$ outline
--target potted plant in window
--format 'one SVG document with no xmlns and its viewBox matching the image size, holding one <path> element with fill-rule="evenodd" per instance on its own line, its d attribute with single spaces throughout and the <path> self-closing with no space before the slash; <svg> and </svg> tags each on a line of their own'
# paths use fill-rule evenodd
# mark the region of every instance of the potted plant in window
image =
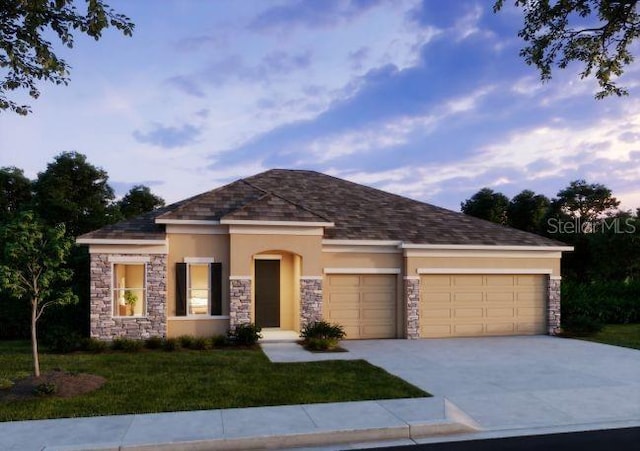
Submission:
<svg viewBox="0 0 640 451">
<path fill-rule="evenodd" d="M 133 316 L 134 314 L 134 309 L 138 299 L 137 295 L 133 292 L 129 290 L 126 290 L 124 294 L 125 302 L 125 303 L 127 307 L 127 312 L 128 316 Z"/>
</svg>

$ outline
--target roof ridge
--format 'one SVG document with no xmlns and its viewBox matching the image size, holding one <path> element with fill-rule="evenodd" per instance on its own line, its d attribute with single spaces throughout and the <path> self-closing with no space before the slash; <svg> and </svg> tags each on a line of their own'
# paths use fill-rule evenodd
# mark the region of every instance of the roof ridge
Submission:
<svg viewBox="0 0 640 451">
<path fill-rule="evenodd" d="M 292 205 L 316 216 L 323 219 L 328 222 L 332 222 L 332 220 L 323 215 L 316 212 L 304 206 L 292 201 L 289 199 L 273 191 L 269 191 L 262 188 L 252 183 L 242 179 L 246 183 L 250 186 L 264 192 L 272 195 L 279 198 Z"/>
</svg>

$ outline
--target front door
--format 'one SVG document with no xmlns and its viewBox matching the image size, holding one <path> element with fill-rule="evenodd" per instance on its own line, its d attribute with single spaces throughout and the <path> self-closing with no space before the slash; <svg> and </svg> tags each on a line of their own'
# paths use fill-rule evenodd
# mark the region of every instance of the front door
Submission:
<svg viewBox="0 0 640 451">
<path fill-rule="evenodd" d="M 280 260 L 255 260 L 255 288 L 256 292 L 255 299 L 255 305 L 256 325 L 264 328 L 273 327 L 280 327 Z"/>
</svg>

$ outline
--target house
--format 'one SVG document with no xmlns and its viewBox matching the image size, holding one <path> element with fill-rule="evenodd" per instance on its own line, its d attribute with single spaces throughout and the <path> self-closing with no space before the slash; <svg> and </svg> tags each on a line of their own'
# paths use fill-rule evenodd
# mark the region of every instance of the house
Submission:
<svg viewBox="0 0 640 451">
<path fill-rule="evenodd" d="M 560 324 L 560 262 L 562 252 L 572 250 L 558 242 L 317 172 L 274 169 L 246 178 L 143 215 L 85 234 L 76 241 L 89 247 L 91 266 L 91 335 L 98 338 L 166 336 L 222 334 L 238 325 L 253 322 L 264 328 L 298 331 L 307 323 L 322 319 L 344 325 L 348 338 L 403 338 L 508 335 L 558 333 Z"/>
</svg>

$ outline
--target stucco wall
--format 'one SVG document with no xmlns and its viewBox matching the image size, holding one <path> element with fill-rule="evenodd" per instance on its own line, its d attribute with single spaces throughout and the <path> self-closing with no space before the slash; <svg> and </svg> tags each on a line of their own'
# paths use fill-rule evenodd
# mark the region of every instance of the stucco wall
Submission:
<svg viewBox="0 0 640 451">
<path fill-rule="evenodd" d="M 222 315 L 229 315 L 229 281 L 230 261 L 229 236 L 220 234 L 168 234 L 168 238 L 169 246 L 167 286 L 168 298 L 168 311 L 169 317 L 175 316 L 176 312 L 175 295 L 175 273 L 176 263 L 183 262 L 185 257 L 212 258 L 217 262 L 222 262 Z"/>
</svg>

